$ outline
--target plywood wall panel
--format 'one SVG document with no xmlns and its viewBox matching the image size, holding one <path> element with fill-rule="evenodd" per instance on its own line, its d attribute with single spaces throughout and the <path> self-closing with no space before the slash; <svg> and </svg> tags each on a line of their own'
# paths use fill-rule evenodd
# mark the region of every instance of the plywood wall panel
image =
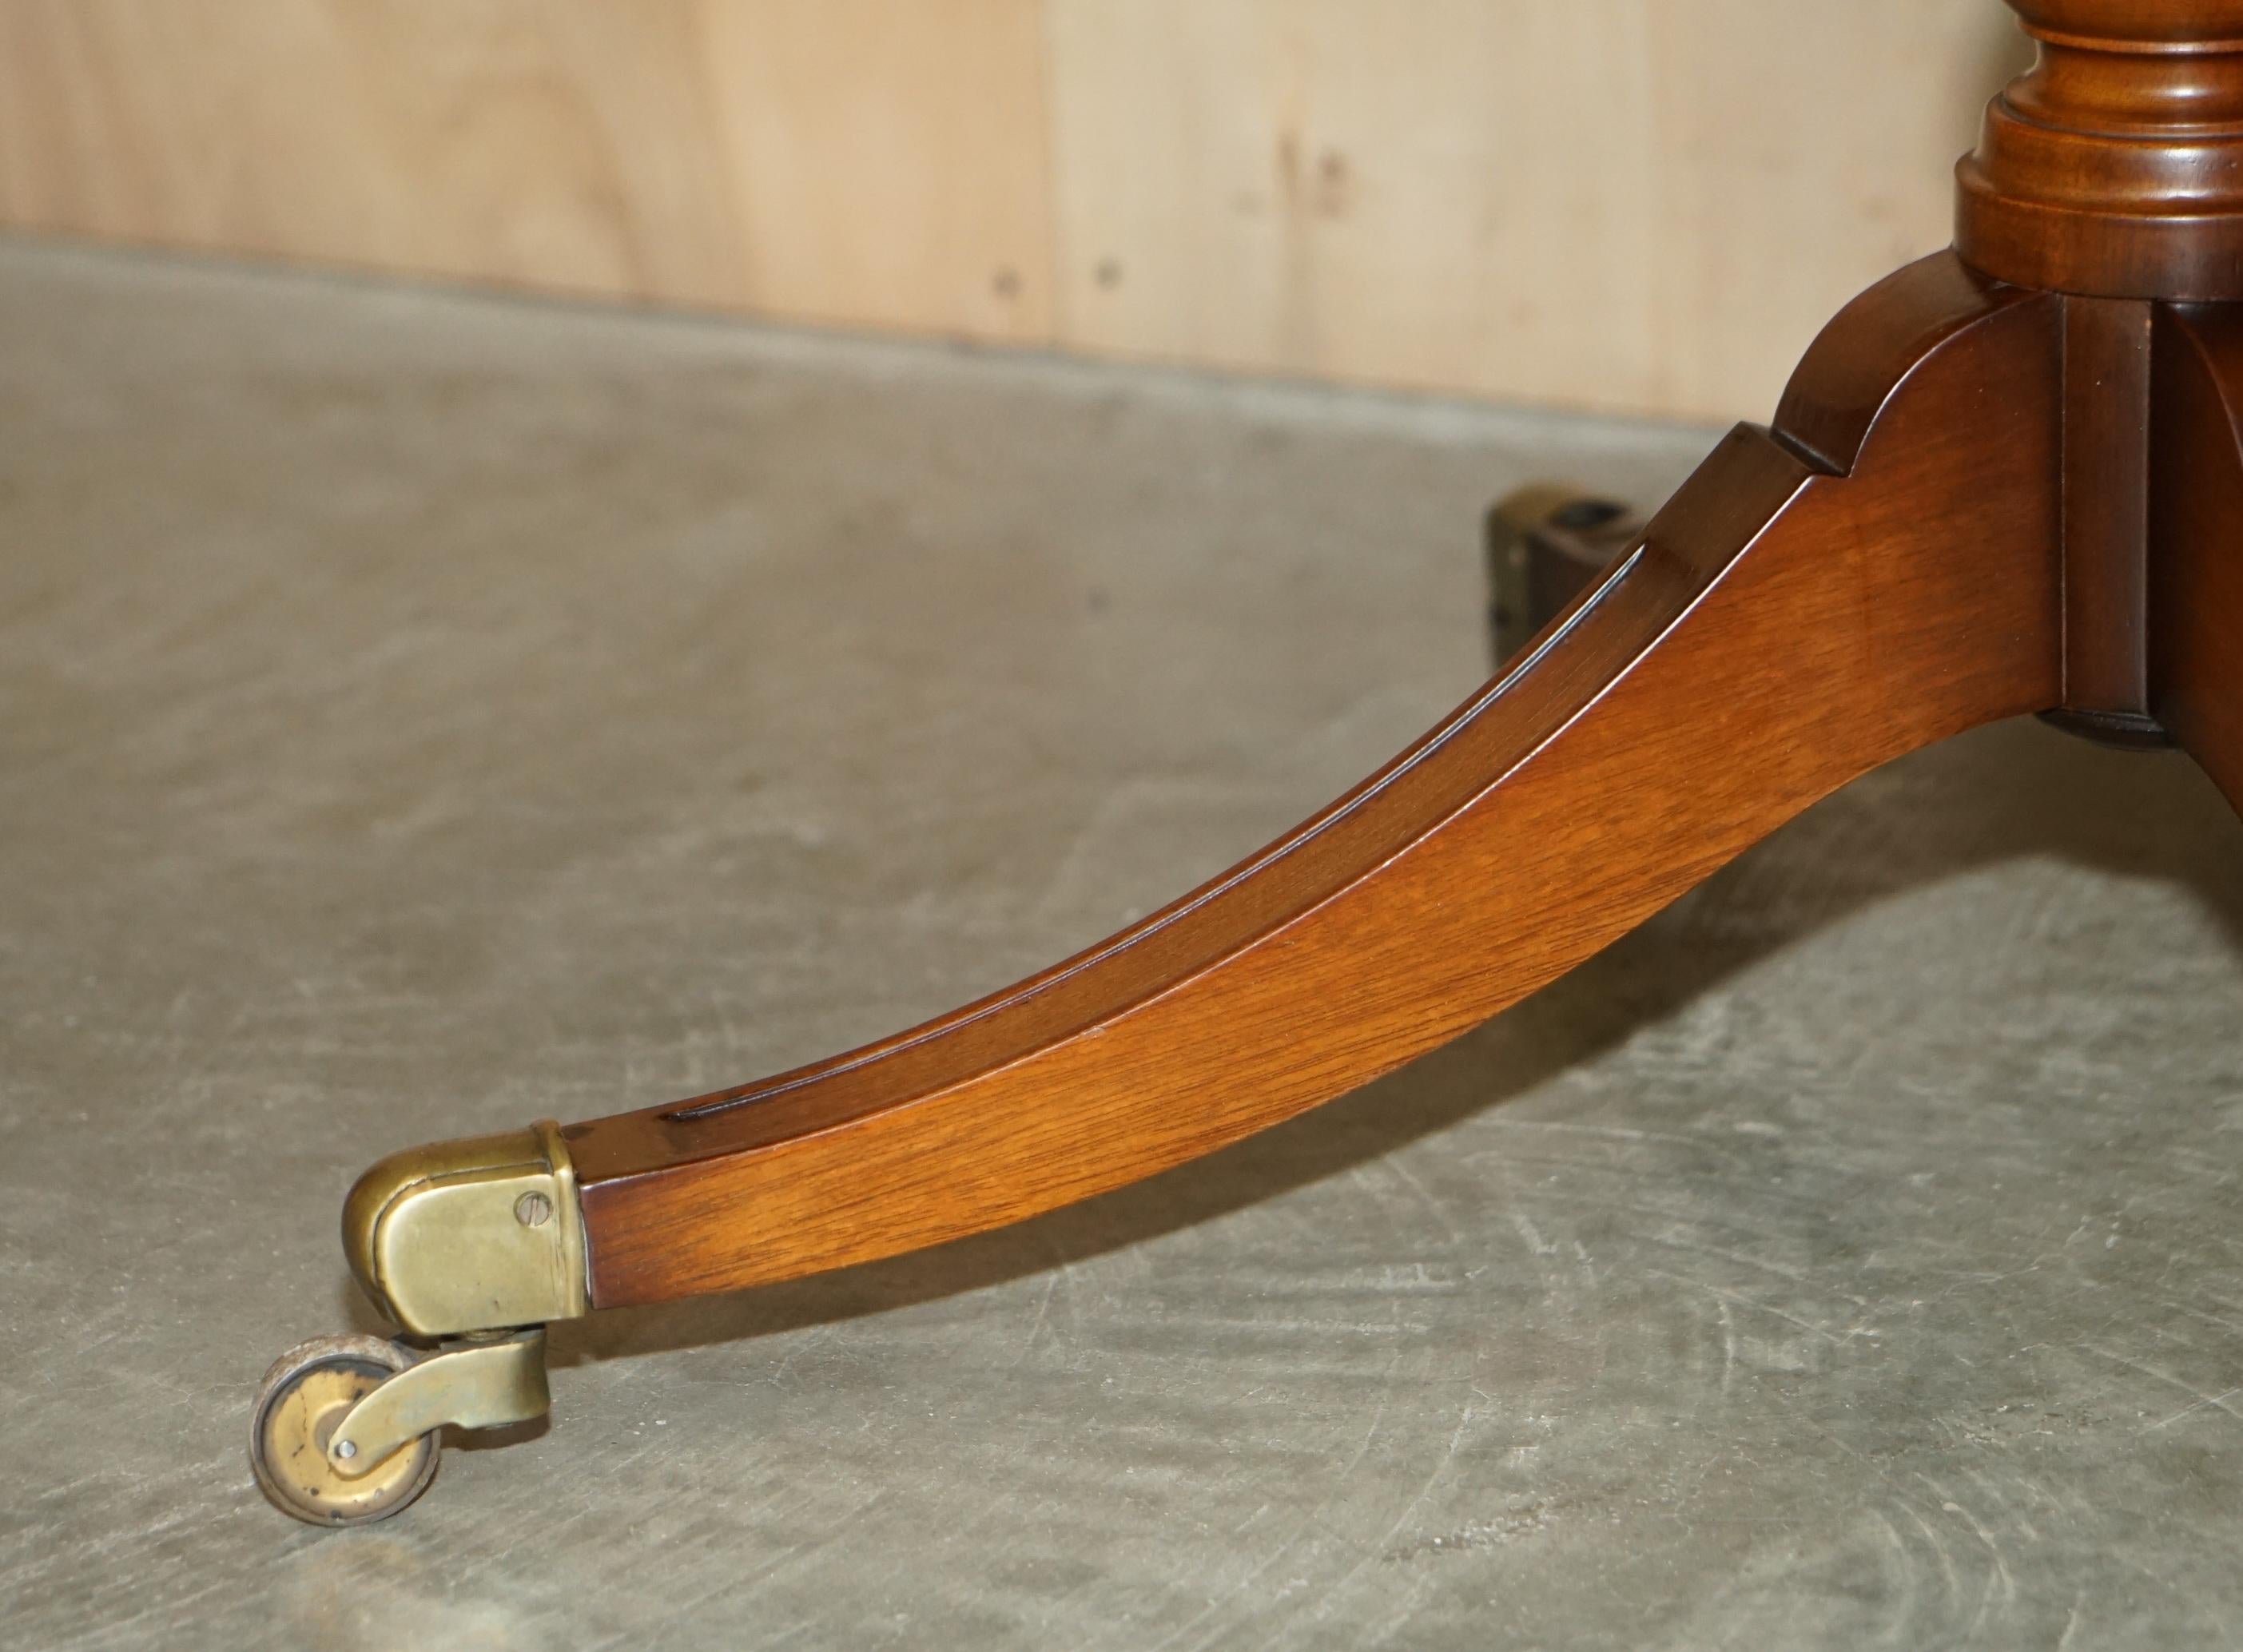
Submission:
<svg viewBox="0 0 2243 1652">
<path fill-rule="evenodd" d="M 1947 238 L 1952 157 L 1968 144 L 1985 96 L 2022 62 L 2022 43 L 1995 0 L 0 0 L 0 224 L 765 314 L 1560 404 L 1695 416 L 1762 416 L 1814 328 L 1861 285 Z"/>
<path fill-rule="evenodd" d="M 1088 347 L 1274 371 L 1471 391 L 1530 400 L 1709 416 L 1765 411 L 1815 327 L 1861 285 L 1948 238 L 1953 157 L 1967 147 L 1985 97 L 2021 62 L 2022 46 L 2003 8 L 1973 0 L 1048 0 L 1062 338 Z"/>
<path fill-rule="evenodd" d="M 1049 227 L 1039 0 L 260 0 L 260 4 L 172 4 L 165 0 L 5 0 L 0 6 L 0 217 L 20 226 L 855 323 L 1043 341 L 1049 335 Z"/>
<path fill-rule="evenodd" d="M 1054 310 L 1041 0 L 702 0 L 704 62 L 746 263 L 744 290 L 751 305 L 790 316 L 1045 341 Z"/>
</svg>

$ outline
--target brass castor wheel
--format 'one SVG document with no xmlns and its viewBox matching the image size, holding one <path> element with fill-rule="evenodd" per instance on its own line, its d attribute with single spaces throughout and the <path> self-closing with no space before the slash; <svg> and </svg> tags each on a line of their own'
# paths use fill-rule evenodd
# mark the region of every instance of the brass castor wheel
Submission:
<svg viewBox="0 0 2243 1652">
<path fill-rule="evenodd" d="M 334 1527 L 368 1523 L 401 1512 L 425 1490 L 437 1469 L 440 1441 L 435 1429 L 419 1435 L 360 1474 L 346 1479 L 328 1459 L 328 1445 L 339 1424 L 360 1400 L 415 1362 L 411 1352 L 380 1337 L 344 1334 L 308 1340 L 280 1357 L 266 1375 L 253 1410 L 250 1455 L 257 1481 L 267 1498 L 286 1514 L 314 1525 Z"/>
<path fill-rule="evenodd" d="M 545 1323 L 588 1310 L 583 1231 L 574 1174 L 558 1125 L 547 1121 L 526 1131 L 416 1149 L 383 1159 L 359 1179 L 345 1203 L 345 1254 L 373 1302 L 415 1340 L 413 1346 L 368 1335 L 331 1336 L 300 1344 L 272 1365 L 255 1398 L 249 1454 L 259 1488 L 286 1514 L 327 1528 L 364 1524 L 395 1514 L 416 1500 L 434 1476 L 443 1428 L 489 1429 L 527 1423 L 549 1414 Z"/>
</svg>

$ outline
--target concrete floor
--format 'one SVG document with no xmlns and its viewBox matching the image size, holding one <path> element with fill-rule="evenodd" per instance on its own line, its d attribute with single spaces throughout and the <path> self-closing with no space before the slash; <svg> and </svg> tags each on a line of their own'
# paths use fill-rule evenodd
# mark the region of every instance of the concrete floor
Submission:
<svg viewBox="0 0 2243 1652">
<path fill-rule="evenodd" d="M 1364 1093 L 1152 1185 L 943 1251 L 734 1299 L 602 1317 L 559 1332 L 550 1431 L 499 1448 L 454 1449 L 428 1499 L 384 1527 L 322 1534 L 268 1509 L 243 1461 L 247 1403 L 267 1360 L 300 1337 L 366 1325 L 334 1241 L 340 1193 L 365 1163 L 409 1142 L 665 1101 L 882 1033 L 1049 961 L 1215 870 L 1324 800 L 1461 697 L 1484 670 L 1477 513 L 1510 484 L 1555 473 L 1655 499 L 1709 436 L 793 335 L 0 244 L 0 1642 L 28 1648 L 374 1647 L 2200 1647 L 2243 1642 L 2243 829 L 2186 762 L 2108 755 L 2029 724 L 1986 731 L 1878 774 L 1818 809 L 1639 934 L 1508 1017 Z"/>
</svg>

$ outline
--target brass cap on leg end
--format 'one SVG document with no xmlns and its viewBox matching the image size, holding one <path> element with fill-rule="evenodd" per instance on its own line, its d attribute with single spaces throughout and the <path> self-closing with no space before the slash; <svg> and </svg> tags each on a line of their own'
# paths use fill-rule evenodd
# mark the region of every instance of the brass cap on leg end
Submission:
<svg viewBox="0 0 2243 1652">
<path fill-rule="evenodd" d="M 427 1145 L 389 1155 L 361 1175 L 346 1199 L 342 1225 L 344 1248 L 354 1272 L 374 1301 L 409 1333 L 434 1337 L 538 1324 L 583 1315 L 587 1307 L 585 1242 L 574 1171 L 556 1124 L 542 1122 L 529 1130 Z"/>
</svg>

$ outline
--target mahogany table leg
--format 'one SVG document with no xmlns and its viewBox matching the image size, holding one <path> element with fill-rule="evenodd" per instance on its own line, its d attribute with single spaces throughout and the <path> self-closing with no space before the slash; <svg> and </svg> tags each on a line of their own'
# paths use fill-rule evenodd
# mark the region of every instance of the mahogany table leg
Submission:
<svg viewBox="0 0 2243 1652">
<path fill-rule="evenodd" d="M 1020 1219 L 1175 1166 L 1355 1087 L 1456 1035 L 1578 964 L 1813 802 L 1874 765 L 1978 723 L 2064 702 L 2064 299 L 1992 282 L 1944 253 L 1903 270 L 1852 304 L 1809 352 L 1769 429 L 1739 426 L 1647 526 L 1643 539 L 1450 719 L 1347 796 L 1231 872 L 1075 958 L 935 1022 L 811 1067 L 669 1107 L 394 1154 L 363 1176 L 345 1206 L 346 1252 L 373 1298 L 411 1333 L 462 1340 L 373 1359 L 362 1338 L 306 1344 L 273 1367 L 254 1408 L 252 1457 L 276 1503 L 317 1523 L 353 1523 L 395 1513 L 428 1481 L 416 1457 L 442 1425 L 488 1426 L 544 1407 L 542 1323 L 598 1308 L 738 1289 L 879 1258 Z"/>
<path fill-rule="evenodd" d="M 1344 797 L 1231 872 L 1077 957 L 940 1020 L 801 1071 L 663 1108 L 394 1154 L 362 1176 L 345 1205 L 346 1252 L 375 1302 L 434 1350 L 343 1337 L 303 1346 L 274 1366 L 253 1409 L 252 1460 L 276 1504 L 318 1524 L 382 1519 L 419 1494 L 441 1426 L 493 1427 L 544 1409 L 543 1323 L 599 1308 L 738 1289 L 887 1256 L 1007 1224 L 1161 1172 L 1350 1090 L 1467 1029 L 1576 965 L 1818 798 L 1876 764 L 1987 720 L 2055 708 L 2065 701 L 2065 299 L 1993 282 L 1943 253 L 1903 270 L 1852 304 L 1809 352 L 1769 429 L 1739 426 L 1652 520 L 1639 543 L 1452 717 Z"/>
<path fill-rule="evenodd" d="M 1579 964 L 1817 798 L 1884 760 L 1990 718 L 2059 709 L 2079 728 L 2175 737 L 2243 808 L 2243 327 L 2229 306 L 2243 306 L 2243 0 L 2008 0 L 2039 46 L 2038 65 L 1997 99 L 1960 175 L 1957 252 L 1923 260 L 1856 299 L 1810 349 L 1768 430 L 1741 426 L 1650 523 L 1643 539 L 1453 716 L 1351 793 L 1230 873 L 1072 960 L 942 1019 L 803 1070 L 673 1106 L 396 1156 L 362 1178 L 345 1216 L 360 1277 L 407 1329 L 430 1336 L 529 1326 L 583 1310 L 739 1288 L 874 1259 L 1016 1220 L 1162 1171 L 1347 1091 L 1452 1037 Z M 377 1480 L 344 1445 L 526 1413 L 544 1393 L 534 1336 L 383 1367 L 349 1339 L 284 1359 L 258 1405 L 259 1450 L 306 1466 L 296 1512 L 323 1520 L 378 1518 L 418 1490 L 401 1446 Z"/>
<path fill-rule="evenodd" d="M 580 1184 L 595 1307 L 724 1291 L 870 1259 L 1006 1223 L 1155 1173 L 1346 1091 L 1458 1033 L 1580 963 L 1813 801 L 1875 764 L 1981 722 L 2049 707 L 2059 698 L 2056 300 L 1985 282 L 1943 255 L 1906 270 L 1849 307 L 1808 356 L 1774 432 L 1740 427 L 1651 523 L 1644 542 L 1458 713 L 1362 787 L 1231 873 L 1074 960 L 941 1020 L 812 1067 L 691 1102 L 569 1127 L 564 1133 Z"/>
</svg>

